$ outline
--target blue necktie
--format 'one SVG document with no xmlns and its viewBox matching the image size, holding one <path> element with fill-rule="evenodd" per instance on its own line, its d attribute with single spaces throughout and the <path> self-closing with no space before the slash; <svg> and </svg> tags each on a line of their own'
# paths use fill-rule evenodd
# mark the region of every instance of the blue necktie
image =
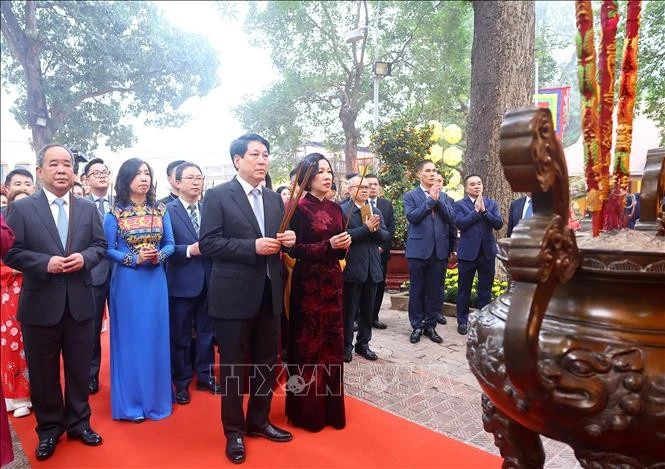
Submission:
<svg viewBox="0 0 665 469">
<path fill-rule="evenodd" d="M 60 198 L 56 198 L 53 203 L 57 205 L 59 209 L 57 219 L 57 228 L 63 248 L 66 252 L 67 246 L 68 224 L 68 217 L 64 205 L 66 203 L 64 199 Z"/>
<path fill-rule="evenodd" d="M 258 188 L 254 188 L 251 192 L 253 199 L 253 210 L 255 215 L 261 232 L 263 236 L 265 236 L 264 225 L 264 219 L 263 202 L 261 196 L 261 192 Z"/>
<path fill-rule="evenodd" d="M 533 216 L 533 212 L 532 201 L 531 199 L 527 199 L 525 203 L 526 203 L 526 208 L 524 216 L 525 219 L 530 217 Z"/>
</svg>

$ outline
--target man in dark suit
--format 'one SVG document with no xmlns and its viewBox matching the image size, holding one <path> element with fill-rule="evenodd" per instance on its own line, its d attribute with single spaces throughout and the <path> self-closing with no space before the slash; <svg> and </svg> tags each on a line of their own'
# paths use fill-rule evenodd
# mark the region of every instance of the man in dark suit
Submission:
<svg viewBox="0 0 665 469">
<path fill-rule="evenodd" d="M 167 278 L 169 297 L 171 356 L 172 379 L 175 389 L 175 401 L 179 404 L 186 404 L 190 402 L 189 386 L 195 371 L 197 378 L 196 389 L 215 393 L 219 391 L 214 375 L 211 371 L 214 360 L 213 342 L 214 338 L 212 318 L 208 315 L 207 300 L 211 263 L 209 258 L 202 257 L 198 242 L 199 238 L 202 205 L 199 201 L 203 186 L 204 178 L 199 166 L 189 161 L 178 166 L 175 171 L 175 178 L 179 193 L 179 198 L 167 205 L 171 221 L 175 243 L 175 251 L 169 259 L 167 269 Z M 192 330 L 195 331 L 194 353 L 192 357 Z"/>
<path fill-rule="evenodd" d="M 483 191 L 483 184 L 480 177 L 472 174 L 467 176 L 464 180 L 466 196 L 454 204 L 456 222 L 460 232 L 458 252 L 458 264 L 457 331 L 464 336 L 467 332 L 467 327 L 469 303 L 474 275 L 478 272 L 478 303 L 479 309 L 490 303 L 491 296 L 491 290 L 495 272 L 495 260 L 497 252 L 496 241 L 493 231 L 501 229 L 503 222 L 497 205 L 495 201 L 482 195 Z"/>
<path fill-rule="evenodd" d="M 94 288 L 95 305 L 94 328 L 95 333 L 89 383 L 89 394 L 96 394 L 99 389 L 99 375 L 101 360 L 101 332 L 105 307 L 109 294 L 112 263 L 104 257 L 91 271 L 92 284 Z M 111 184 L 110 171 L 101 158 L 94 158 L 88 162 L 84 168 L 84 172 L 90 188 L 90 193 L 86 198 L 94 202 L 103 226 L 105 214 L 109 212 L 113 204 L 113 200 L 109 190 Z"/>
<path fill-rule="evenodd" d="M 390 253 L 391 245 L 395 230 L 395 226 L 393 206 L 391 201 L 382 197 L 379 197 L 381 188 L 378 176 L 369 173 L 365 178 L 369 187 L 369 194 L 368 203 L 374 208 L 378 208 L 381 214 L 384 223 L 389 235 L 387 239 L 379 245 L 379 251 L 381 259 L 382 271 L 382 280 L 376 285 L 376 292 L 372 322 L 372 326 L 378 329 L 386 329 L 386 324 L 379 320 L 379 313 L 383 299 L 385 288 L 385 282 L 388 262 L 390 258 Z"/>
<path fill-rule="evenodd" d="M 230 154 L 238 174 L 234 179 L 208 190 L 203 208 L 199 247 L 203 255 L 211 257 L 213 262 L 209 298 L 209 313 L 214 317 L 215 331 L 220 350 L 222 397 L 222 423 L 227 440 L 226 457 L 234 463 L 242 463 L 245 459 L 244 435 L 262 436 L 272 441 L 284 442 L 292 440 L 292 434 L 272 425 L 268 418 L 275 377 L 275 366 L 278 349 L 280 318 L 283 307 L 282 268 L 279 255 L 280 249 L 292 247 L 295 243 L 294 231 L 277 232 L 284 213 L 282 197 L 269 189 L 261 187 L 268 169 L 269 143 L 257 134 L 246 134 L 231 143 Z M 249 375 L 249 398 L 246 417 L 243 411 L 242 387 Z"/>
<path fill-rule="evenodd" d="M 344 361 L 348 363 L 352 360 L 354 320 L 358 312 L 358 333 L 356 338 L 355 353 L 369 360 L 376 360 L 378 355 L 369 348 L 372 332 L 372 321 L 376 286 L 382 277 L 379 246 L 388 236 L 388 231 L 383 223 L 380 210 L 376 207 L 372 211 L 372 215 L 363 220 L 363 212 L 361 208 L 366 205 L 369 193 L 369 187 L 365 179 L 360 186 L 361 176 L 356 176 L 349 181 L 350 199 L 340 205 L 346 218 L 350 218 L 347 231 L 353 241 L 346 257 L 346 266 L 343 273 L 344 279 Z"/>
<path fill-rule="evenodd" d="M 21 323 L 26 356 L 31 380 L 31 398 L 37 421 L 36 431 L 40 441 L 35 453 L 40 461 L 53 455 L 58 438 L 66 431 L 70 439 L 80 439 L 84 444 L 94 446 L 102 443 L 102 438 L 90 428 L 90 414 L 88 385 L 93 343 L 94 294 L 91 285 L 90 270 L 103 258 L 107 245 L 97 209 L 92 202 L 68 194 L 75 177 L 73 170 L 74 158 L 70 151 L 61 145 L 49 144 L 38 152 L 37 173 L 43 184 L 43 190 L 12 204 L 8 216 L 8 224 L 15 231 L 16 241 L 5 257 L 5 263 L 23 273 L 23 287 L 21 291 L 17 318 Z M 65 389 L 64 402 L 60 380 L 60 353 L 64 362 Z"/>
<path fill-rule="evenodd" d="M 184 160 L 175 160 L 168 164 L 166 172 L 167 176 L 170 186 L 170 193 L 165 197 L 157 201 L 166 205 L 172 202 L 177 199 L 179 195 L 177 186 L 175 178 L 175 170 L 180 164 L 187 162 Z"/>
<path fill-rule="evenodd" d="M 15 168 L 6 175 L 4 183 L 7 197 L 8 199 L 12 194 L 12 193 L 20 190 L 24 190 L 29 194 L 33 194 L 35 190 L 33 175 L 26 168 Z M 6 207 L 2 207 L 0 210 L 1 213 L 6 215 Z"/>
<path fill-rule="evenodd" d="M 533 214 L 533 210 L 531 198 L 531 193 L 527 193 L 527 195 L 512 201 L 509 208 L 509 217 L 507 231 L 507 236 L 510 237 L 515 227 L 520 220 L 531 217 Z"/>
<path fill-rule="evenodd" d="M 433 162 L 424 160 L 418 164 L 417 175 L 421 183 L 418 187 L 404 194 L 403 198 L 405 214 L 409 225 L 405 255 L 409 263 L 410 293 L 408 310 L 410 323 L 413 329 L 410 339 L 411 343 L 418 343 L 423 333 L 437 344 L 443 341 L 436 331 L 437 318 L 442 309 L 441 288 L 447 266 L 448 258 L 454 256 L 456 236 L 455 220 L 452 206 L 453 200 L 441 190 L 441 186 L 436 183 L 437 170 Z"/>
</svg>

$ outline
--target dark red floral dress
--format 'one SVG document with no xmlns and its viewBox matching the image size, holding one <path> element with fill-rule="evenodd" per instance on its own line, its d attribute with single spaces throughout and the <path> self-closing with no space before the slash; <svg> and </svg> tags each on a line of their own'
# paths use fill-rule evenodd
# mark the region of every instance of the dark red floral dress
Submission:
<svg viewBox="0 0 665 469">
<path fill-rule="evenodd" d="M 342 250 L 333 250 L 329 242 L 331 237 L 343 231 L 343 214 L 338 204 L 325 199 L 321 201 L 307 193 L 299 202 L 290 226 L 295 231 L 297 241 L 290 254 L 297 260 L 293 272 L 290 305 L 288 356 L 289 377 L 287 381 L 286 414 L 291 424 L 313 431 L 318 431 L 328 424 L 339 429 L 345 426 L 344 390 L 343 385 L 343 279 L 339 261 L 346 253 Z"/>
</svg>

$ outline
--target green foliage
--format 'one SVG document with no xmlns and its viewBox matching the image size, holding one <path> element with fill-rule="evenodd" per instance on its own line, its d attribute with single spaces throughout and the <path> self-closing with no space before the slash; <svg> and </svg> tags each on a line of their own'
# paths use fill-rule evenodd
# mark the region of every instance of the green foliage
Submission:
<svg viewBox="0 0 665 469">
<path fill-rule="evenodd" d="M 270 50 L 274 66 L 282 78 L 260 96 L 235 109 L 244 126 L 270 136 L 274 148 L 291 155 L 303 141 L 315 139 L 348 144 L 352 138 L 360 143 L 370 130 L 372 100 L 372 62 L 378 60 L 393 62 L 392 75 L 380 82 L 380 116 L 387 120 L 401 115 L 419 121 L 437 119 L 443 122 L 465 122 L 470 83 L 471 11 L 470 3 L 462 1 L 440 2 L 417 2 L 383 1 L 353 2 L 333 1 L 329 2 L 252 2 L 245 29 L 253 32 L 252 40 L 255 46 Z M 366 26 L 363 37 L 350 43 L 344 38 L 349 31 Z M 376 46 L 376 30 L 380 31 L 380 45 Z M 345 154 L 347 161 L 356 155 Z"/>
<path fill-rule="evenodd" d="M 217 53 L 208 39 L 198 34 L 183 32 L 164 20 L 157 4 L 145 2 L 105 2 L 87 1 L 65 2 L 33 2 L 13 1 L 2 3 L 2 86 L 15 88 L 20 94 L 11 111 L 22 126 L 34 126 L 36 116 L 31 104 L 43 97 L 46 104 L 48 137 L 62 141 L 87 153 L 95 149 L 101 137 L 111 149 L 130 146 L 134 140 L 132 128 L 121 121 L 124 116 L 141 116 L 147 125 L 164 126 L 180 126 L 188 116 L 177 110 L 191 96 L 204 96 L 219 83 Z M 25 68 L 26 63 L 36 63 L 39 69 L 38 80 L 29 81 Z M 32 7 L 35 16 L 34 31 L 28 13 Z M 27 47 L 35 37 L 39 47 Z"/>
<path fill-rule="evenodd" d="M 665 49 L 663 45 L 665 41 L 665 2 L 659 1 L 650 1 L 643 5 L 642 19 L 638 41 L 638 89 L 644 101 L 644 110 L 648 116 L 655 120 L 659 124 L 661 131 L 661 144 L 665 146 L 665 94 Z"/>
<path fill-rule="evenodd" d="M 393 249 L 404 249 L 406 240 L 407 221 L 404 212 L 402 198 L 403 194 L 414 187 L 415 182 L 417 164 L 427 156 L 431 147 L 432 127 L 426 126 L 418 129 L 412 121 L 405 119 L 396 119 L 379 127 L 371 138 L 371 147 L 376 157 L 380 160 L 381 178 L 386 197 L 393 202 L 395 221 L 395 235 L 393 239 Z"/>
<path fill-rule="evenodd" d="M 458 283 L 458 268 L 453 269 L 447 269 L 444 281 L 444 302 L 457 303 Z M 498 278 L 494 278 L 491 293 L 491 300 L 493 301 L 507 290 L 509 283 Z M 473 281 L 469 306 L 473 308 L 478 308 L 478 296 L 477 291 L 478 277 L 476 276 Z"/>
</svg>

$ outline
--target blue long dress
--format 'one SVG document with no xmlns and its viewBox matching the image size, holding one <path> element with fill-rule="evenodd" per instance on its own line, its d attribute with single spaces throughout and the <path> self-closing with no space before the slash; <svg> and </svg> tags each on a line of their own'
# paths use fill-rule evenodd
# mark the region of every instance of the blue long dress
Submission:
<svg viewBox="0 0 665 469">
<path fill-rule="evenodd" d="M 110 326 L 110 354 L 112 419 L 130 420 L 144 418 L 158 420 L 168 417 L 172 410 L 172 397 L 170 355 L 168 294 L 164 263 L 174 250 L 174 240 L 169 216 L 164 204 L 159 203 L 155 208 L 145 205 L 131 205 L 124 207 L 115 207 L 104 219 L 104 229 L 108 243 L 107 256 L 116 263 L 111 278 L 109 303 Z M 139 248 L 146 246 L 159 246 L 159 264 L 155 265 L 149 262 L 137 265 Z"/>
</svg>

